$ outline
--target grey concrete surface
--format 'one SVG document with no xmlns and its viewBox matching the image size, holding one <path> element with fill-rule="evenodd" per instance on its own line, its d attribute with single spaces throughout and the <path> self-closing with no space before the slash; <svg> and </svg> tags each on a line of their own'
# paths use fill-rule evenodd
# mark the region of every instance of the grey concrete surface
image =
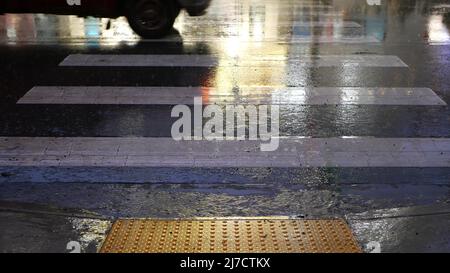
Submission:
<svg viewBox="0 0 450 273">
<path fill-rule="evenodd" d="M 0 252 L 5 253 L 96 253 L 104 240 L 112 222 L 104 217 L 79 210 L 67 210 L 41 205 L 0 201 Z"/>
</svg>

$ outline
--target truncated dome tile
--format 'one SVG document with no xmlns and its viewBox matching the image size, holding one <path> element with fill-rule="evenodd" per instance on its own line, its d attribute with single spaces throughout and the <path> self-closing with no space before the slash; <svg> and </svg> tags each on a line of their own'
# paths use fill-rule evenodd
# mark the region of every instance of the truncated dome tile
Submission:
<svg viewBox="0 0 450 273">
<path fill-rule="evenodd" d="M 229 218 L 213 219 L 166 220 L 158 219 L 123 219 L 115 222 L 100 251 L 104 253 L 312 253 L 319 253 L 362 252 L 347 224 L 342 220 L 303 220 L 281 219 L 266 217 L 260 219 L 256 218 L 242 219 Z"/>
</svg>

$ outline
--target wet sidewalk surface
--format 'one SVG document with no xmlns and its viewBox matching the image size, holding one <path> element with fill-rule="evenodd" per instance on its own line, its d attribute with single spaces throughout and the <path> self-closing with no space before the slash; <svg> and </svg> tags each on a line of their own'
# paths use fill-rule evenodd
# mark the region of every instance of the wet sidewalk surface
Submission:
<svg viewBox="0 0 450 273">
<path fill-rule="evenodd" d="M 101 244 L 113 220 L 119 218 L 174 218 L 283 215 L 305 219 L 343 218 L 348 222 L 363 250 L 387 252 L 450 252 L 450 116 L 450 5 L 447 1 L 393 0 L 370 6 L 365 0 L 341 1 L 227 1 L 215 0 L 203 17 L 190 17 L 183 11 L 177 19 L 172 33 L 163 39 L 145 40 L 133 34 L 124 17 L 112 20 L 110 29 L 106 29 L 108 19 L 32 14 L 0 14 L 0 175 L 0 252 L 68 252 L 67 243 L 79 242 L 81 252 L 95 252 Z M 258 142 L 224 141 L 174 142 L 170 131 L 177 118 L 171 117 L 173 106 L 184 103 L 193 113 L 195 96 L 201 97 L 204 105 L 216 105 L 223 109 L 229 104 L 279 106 L 280 149 L 273 153 L 260 153 Z"/>
</svg>

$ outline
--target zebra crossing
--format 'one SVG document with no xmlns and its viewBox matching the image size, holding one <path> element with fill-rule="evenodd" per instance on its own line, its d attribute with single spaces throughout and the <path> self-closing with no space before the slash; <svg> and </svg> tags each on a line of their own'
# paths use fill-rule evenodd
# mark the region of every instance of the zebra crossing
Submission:
<svg viewBox="0 0 450 273">
<path fill-rule="evenodd" d="M 204 97 L 203 105 L 230 103 L 237 104 L 306 105 L 439 105 L 447 105 L 433 90 L 427 88 L 371 88 L 349 87 L 284 87 L 240 86 L 241 94 L 234 94 L 228 90 L 223 90 L 212 87 L 176 87 L 170 86 L 160 87 L 156 86 L 140 87 L 93 86 L 35 86 L 16 103 L 21 104 L 68 104 L 145 105 L 174 105 L 178 104 L 191 105 L 195 96 Z"/>
<path fill-rule="evenodd" d="M 42 137 L 0 137 L 0 166 L 19 166 L 86 167 L 90 166 L 105 167 L 277 167 L 305 168 L 319 167 L 450 167 L 450 139 L 430 138 L 383 138 L 361 137 L 323 138 L 310 138 L 306 135 L 297 137 L 280 137 L 280 148 L 274 152 L 266 153 L 259 151 L 258 141 L 175 141 L 171 138 L 137 137 L 115 137 L 111 138 L 99 137 L 52 138 Z M 135 87 L 57 86 L 36 86 L 17 102 L 23 104 L 140 104 L 155 105 L 159 104 L 172 105 L 185 103 L 190 105 L 194 96 L 202 96 L 209 97 L 205 104 L 242 104 L 249 103 L 321 105 L 326 104 L 425 105 L 447 105 L 430 88 L 394 88 L 314 87 L 309 88 L 295 87 L 285 88 L 263 87 L 241 87 L 241 92 L 247 94 L 237 98 L 227 94 L 227 90 L 199 87 Z M 166 61 L 172 66 L 197 65 L 215 65 L 208 56 L 196 56 L 182 55 L 178 57 L 169 55 L 113 55 L 71 55 L 60 64 L 64 66 L 118 66 L 131 64 L 141 59 L 140 66 L 160 66 Z M 323 56 L 325 65 L 345 65 L 346 60 L 353 59 L 370 66 L 407 65 L 395 56 L 375 56 L 367 60 L 350 56 Z"/>
<path fill-rule="evenodd" d="M 272 153 L 259 151 L 259 141 L 245 140 L 206 141 L 176 141 L 168 137 L 18 137 L 0 137 L 0 167 L 177 167 L 200 168 L 239 168 L 244 167 L 267 168 L 344 168 L 409 167 L 413 168 L 450 167 L 450 139 L 429 137 L 399 138 L 360 136 L 320 137 L 302 136 L 279 136 L 280 147 Z M 78 86 L 35 86 L 17 101 L 18 105 L 117 105 L 192 105 L 194 96 L 202 96 L 204 105 L 248 104 L 285 105 L 301 105 L 315 107 L 327 105 L 421 106 L 447 106 L 445 102 L 429 87 L 400 87 L 304 86 L 288 86 L 238 85 L 238 92 L 219 86 L 86 86 L 82 84 Z M 407 70 L 408 65 L 396 55 L 371 54 L 333 55 L 308 54 L 304 55 L 254 55 L 248 54 L 244 57 L 227 57 L 209 54 L 70 54 L 60 62 L 59 68 L 90 68 L 100 72 L 104 69 L 114 68 L 118 69 L 159 67 L 178 68 L 214 68 L 221 67 L 250 69 L 256 67 L 286 67 L 290 69 L 303 68 L 351 68 L 394 68 Z M 380 43 L 373 37 L 351 38 L 350 37 L 317 37 L 316 43 Z M 293 35 L 288 43 L 311 42 L 311 37 L 303 38 Z M 299 22 L 296 26 L 324 26 L 327 22 Z M 343 27 L 361 27 L 357 22 L 343 22 Z M 210 39 L 221 42 L 219 38 L 198 38 L 203 41 Z M 173 39 L 162 39 L 157 41 L 173 42 Z"/>
</svg>

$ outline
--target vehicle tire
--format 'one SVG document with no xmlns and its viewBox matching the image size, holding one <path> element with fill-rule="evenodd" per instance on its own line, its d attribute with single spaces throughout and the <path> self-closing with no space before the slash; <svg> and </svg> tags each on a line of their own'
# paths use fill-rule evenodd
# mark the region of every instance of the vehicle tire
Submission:
<svg viewBox="0 0 450 273">
<path fill-rule="evenodd" d="M 169 33 L 172 28 L 179 11 L 179 7 L 174 0 L 136 0 L 131 3 L 127 9 L 127 18 L 130 26 L 133 30 L 135 32 L 142 37 L 151 39 L 155 38 L 159 38 Z"/>
</svg>

